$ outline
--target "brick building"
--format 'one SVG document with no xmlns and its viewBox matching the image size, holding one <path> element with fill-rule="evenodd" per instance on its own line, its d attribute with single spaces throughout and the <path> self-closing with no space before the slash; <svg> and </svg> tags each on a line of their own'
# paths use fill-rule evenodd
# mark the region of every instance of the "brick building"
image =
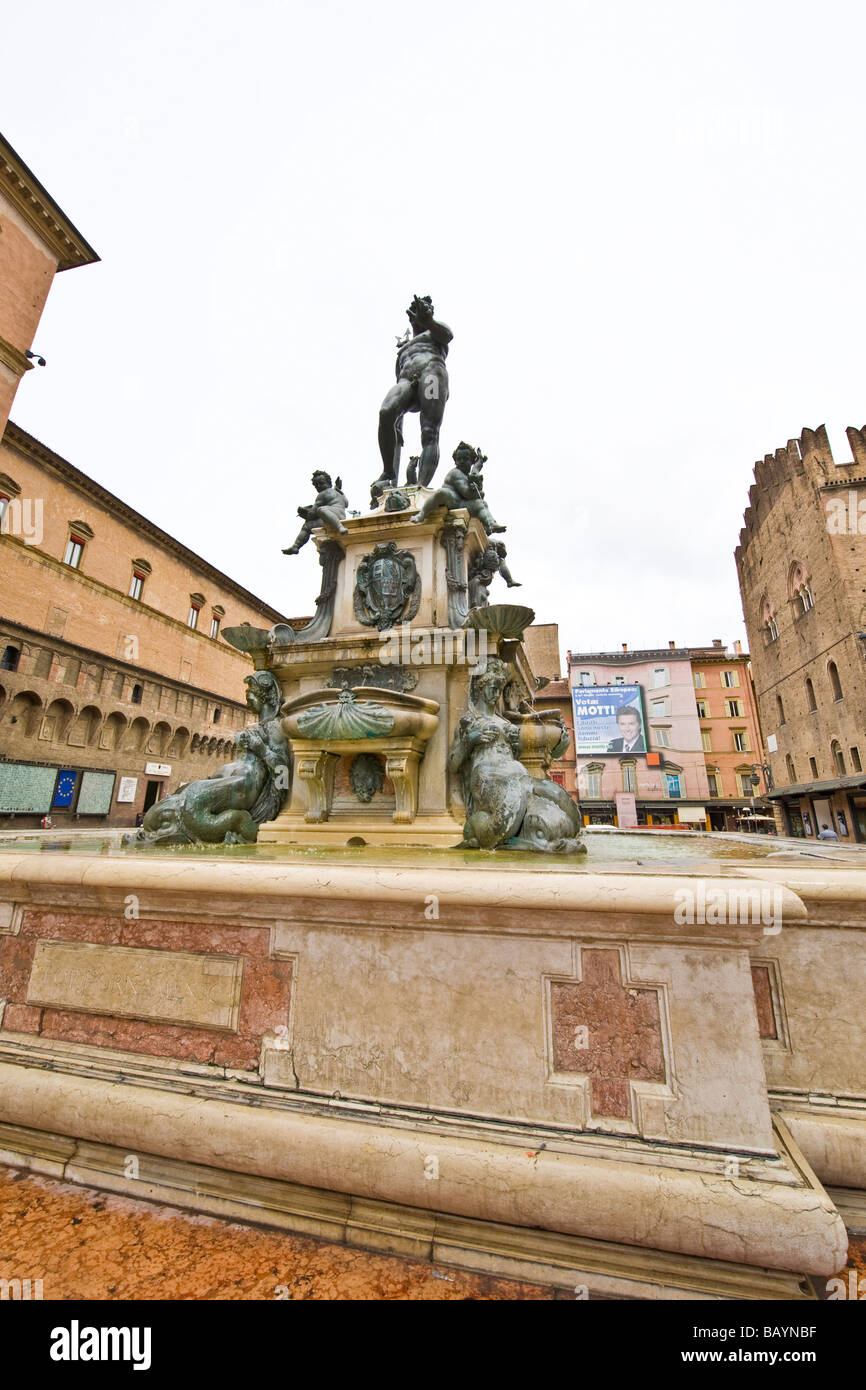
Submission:
<svg viewBox="0 0 866 1390">
<path fill-rule="evenodd" d="M 576 775 L 578 799 L 587 824 L 706 827 L 709 790 L 693 680 L 690 649 L 678 649 L 672 641 L 666 649 L 630 651 L 625 643 L 620 652 L 568 653 L 569 683 L 572 691 L 600 688 L 632 687 L 644 716 L 645 746 L 633 754 L 584 751 L 579 723 L 575 720 Z"/>
<path fill-rule="evenodd" d="M 18 385 L 31 364 L 28 354 L 55 272 L 99 259 L 12 149 L 0 138 L 0 723 L 0 826 L 35 826 L 48 811 L 55 824 L 128 825 L 171 786 L 207 775 L 231 755 L 233 736 L 248 721 L 243 682 L 250 669 L 247 659 L 221 639 L 221 627 L 246 623 L 265 628 L 285 618 L 7 419 Z"/>
<path fill-rule="evenodd" d="M 574 744 L 573 704 L 568 680 L 561 678 L 561 662 L 558 624 L 532 624 L 524 633 L 523 643 L 534 675 L 542 683 L 535 693 L 535 708 L 540 713 L 554 710 L 559 713 L 570 735 L 569 746 L 564 755 L 552 763 L 548 775 L 566 789 L 573 798 L 577 798 L 576 762 Z"/>
<path fill-rule="evenodd" d="M 630 758 L 582 751 L 578 744 L 574 773 L 578 797 L 586 823 L 686 827 L 711 830 L 769 829 L 772 819 L 757 706 L 751 679 L 749 655 L 737 643 L 729 650 L 720 638 L 705 647 L 677 648 L 673 642 L 658 650 L 610 652 L 604 653 L 569 653 L 569 693 L 607 687 L 638 687 L 648 737 L 645 749 Z M 556 694 L 552 687 L 539 692 L 539 696 Z"/>
<path fill-rule="evenodd" d="M 844 839 L 866 841 L 866 775 L 863 771 L 866 716 L 863 649 L 866 642 L 866 432 L 850 427 L 851 461 L 835 463 L 824 426 L 803 433 L 757 463 L 735 558 L 751 652 L 756 695 L 774 787 L 770 792 L 781 830 L 814 839 L 822 825 L 829 825 Z"/>
<path fill-rule="evenodd" d="M 250 669 L 248 659 L 221 639 L 221 627 L 245 623 L 265 628 L 285 618 L 15 425 L 10 422 L 0 445 L 0 503 L 39 502 L 40 534 L 0 534 L 0 824 L 38 824 L 54 770 L 58 777 L 51 798 L 53 823 L 128 824 L 171 786 L 209 774 L 230 756 L 233 736 L 247 721 L 243 682 Z"/>
<path fill-rule="evenodd" d="M 0 135 L 0 435 L 4 429 L 22 376 L 35 365 L 28 354 L 56 272 L 97 262 L 98 256 L 8 143 Z"/>
<path fill-rule="evenodd" d="M 692 674 L 709 790 L 707 809 L 709 828 L 717 830 L 770 829 L 772 806 L 765 796 L 769 788 L 756 699 L 752 681 L 749 654 L 742 651 L 741 643 L 735 642 L 732 650 L 726 650 L 722 639 L 715 639 L 709 648 L 691 648 Z"/>
</svg>

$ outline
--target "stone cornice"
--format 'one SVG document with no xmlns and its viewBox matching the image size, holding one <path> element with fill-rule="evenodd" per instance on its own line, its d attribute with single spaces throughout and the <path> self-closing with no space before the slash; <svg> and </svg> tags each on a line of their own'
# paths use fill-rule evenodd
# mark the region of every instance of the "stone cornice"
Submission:
<svg viewBox="0 0 866 1390">
<path fill-rule="evenodd" d="M 225 707 L 231 706 L 241 711 L 248 709 L 244 702 L 207 688 L 183 682 L 164 674 L 87 647 L 64 638 L 51 635 L 0 615 L 0 627 L 4 634 L 39 643 L 54 650 L 128 675 L 157 683 L 177 692 L 217 702 Z M 21 673 L 19 683 L 23 686 L 44 679 Z M 4 672 L 2 677 L 8 681 L 11 676 L 20 673 Z"/>
<path fill-rule="evenodd" d="M 0 190 L 58 259 L 58 271 L 99 262 L 99 256 L 58 206 L 35 176 L 7 142 L 0 135 Z"/>
<path fill-rule="evenodd" d="M 9 420 L 0 442 L 9 446 L 109 512 L 136 531 L 169 552 L 199 574 L 206 577 L 272 621 L 282 623 L 290 620 L 141 515 L 103 487 Z"/>
<path fill-rule="evenodd" d="M 22 377 L 26 371 L 32 369 L 33 363 L 19 350 L 0 335 L 0 362 L 10 370 L 17 377 Z"/>
</svg>

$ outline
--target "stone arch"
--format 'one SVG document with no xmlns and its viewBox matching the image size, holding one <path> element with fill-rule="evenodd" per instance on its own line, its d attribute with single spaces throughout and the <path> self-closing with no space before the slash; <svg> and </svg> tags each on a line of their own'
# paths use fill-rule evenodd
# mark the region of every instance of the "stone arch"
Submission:
<svg viewBox="0 0 866 1390">
<path fill-rule="evenodd" d="M 155 756 L 161 757 L 165 754 L 171 734 L 171 728 L 167 722 L 160 720 L 153 728 L 147 744 L 147 752 Z"/>
<path fill-rule="evenodd" d="M 6 712 L 7 722 L 11 725 L 16 725 L 24 737 L 34 737 L 40 725 L 43 702 L 39 695 L 31 691 L 19 692 L 9 703 Z"/>
<path fill-rule="evenodd" d="M 150 723 L 148 719 L 142 716 L 138 716 L 131 723 L 123 745 L 125 750 L 141 752 L 144 748 L 150 731 Z"/>
<path fill-rule="evenodd" d="M 807 612 L 814 604 L 810 582 L 810 572 L 803 561 L 794 559 L 789 567 L 787 584 L 789 601 L 798 615 Z"/>
<path fill-rule="evenodd" d="M 67 742 L 71 747 L 90 747 L 95 743 L 103 716 L 99 708 L 93 705 L 88 705 L 83 707 L 73 722 L 69 731 Z"/>
<path fill-rule="evenodd" d="M 805 682 L 805 688 L 807 700 L 807 708 L 809 712 L 813 712 L 817 710 L 817 703 L 814 690 L 814 686 L 811 678 L 806 677 Z"/>
<path fill-rule="evenodd" d="M 40 733 L 40 737 L 51 741 L 65 743 L 67 739 L 75 714 L 74 706 L 66 699 L 59 698 L 52 701 L 46 708 Z"/>
<path fill-rule="evenodd" d="M 843 699 L 843 694 L 837 666 L 834 660 L 829 660 L 827 667 L 827 672 L 831 690 L 832 697 L 834 701 L 839 701 Z"/>
<path fill-rule="evenodd" d="M 168 755 L 172 758 L 178 759 L 183 757 L 190 739 L 190 730 L 184 726 L 178 726 L 173 733 L 168 749 Z"/>
<path fill-rule="evenodd" d="M 761 601 L 760 625 L 767 643 L 777 640 L 778 636 L 778 629 L 775 606 L 766 592 Z"/>
<path fill-rule="evenodd" d="M 831 763 L 835 773 L 838 776 L 845 776 L 847 771 L 845 763 L 844 754 L 840 743 L 837 739 L 833 739 L 830 746 L 831 758 Z"/>
<path fill-rule="evenodd" d="M 128 722 L 125 715 L 115 710 L 105 720 L 99 742 L 100 749 L 109 751 L 119 749 Z"/>
</svg>

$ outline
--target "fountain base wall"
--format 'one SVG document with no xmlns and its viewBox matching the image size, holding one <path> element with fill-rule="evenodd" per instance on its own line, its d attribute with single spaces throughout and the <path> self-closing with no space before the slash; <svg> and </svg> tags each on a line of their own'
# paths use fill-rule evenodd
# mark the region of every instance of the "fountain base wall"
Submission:
<svg viewBox="0 0 866 1390">
<path fill-rule="evenodd" d="M 63 1173 L 116 1188 L 119 1152 L 139 1165 L 124 1190 L 200 1207 L 196 1171 L 208 1169 L 213 1195 L 230 1210 L 281 1211 L 278 1222 L 355 1241 L 365 1219 L 373 1241 L 412 1236 L 436 1250 L 454 1223 L 477 1223 L 454 1243 L 472 1268 L 516 1270 L 525 1257 L 543 1282 L 553 1247 L 565 1252 L 559 1274 L 578 1283 L 591 1267 L 590 1292 L 628 1292 L 642 1268 L 647 1296 L 759 1296 L 790 1277 L 785 1296 L 802 1296 L 801 1275 L 832 1275 L 844 1264 L 847 1240 L 838 1213 L 768 1099 L 750 951 L 761 959 L 778 939 L 753 922 L 695 926 L 678 921 L 683 889 L 699 894 L 699 881 L 686 876 L 595 873 L 492 864 L 287 863 L 235 858 L 3 856 L 0 860 L 0 1124 L 25 1130 L 20 1152 L 69 1146 Z M 779 884 L 779 902 L 789 934 L 804 928 L 809 916 L 802 896 Z M 761 880 L 728 875 L 717 880 L 732 903 Z M 651 1271 L 670 1271 L 670 1287 Z"/>
</svg>

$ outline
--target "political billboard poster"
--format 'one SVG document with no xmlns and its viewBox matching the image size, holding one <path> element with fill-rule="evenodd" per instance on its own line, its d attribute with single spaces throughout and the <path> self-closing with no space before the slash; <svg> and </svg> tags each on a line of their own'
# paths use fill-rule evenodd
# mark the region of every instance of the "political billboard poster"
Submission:
<svg viewBox="0 0 866 1390">
<path fill-rule="evenodd" d="M 611 686 L 574 687 L 572 692 L 574 708 L 575 732 L 575 749 L 578 756 L 591 754 L 621 756 L 646 755 L 646 728 L 641 687 L 637 685 L 615 685 Z"/>
</svg>

